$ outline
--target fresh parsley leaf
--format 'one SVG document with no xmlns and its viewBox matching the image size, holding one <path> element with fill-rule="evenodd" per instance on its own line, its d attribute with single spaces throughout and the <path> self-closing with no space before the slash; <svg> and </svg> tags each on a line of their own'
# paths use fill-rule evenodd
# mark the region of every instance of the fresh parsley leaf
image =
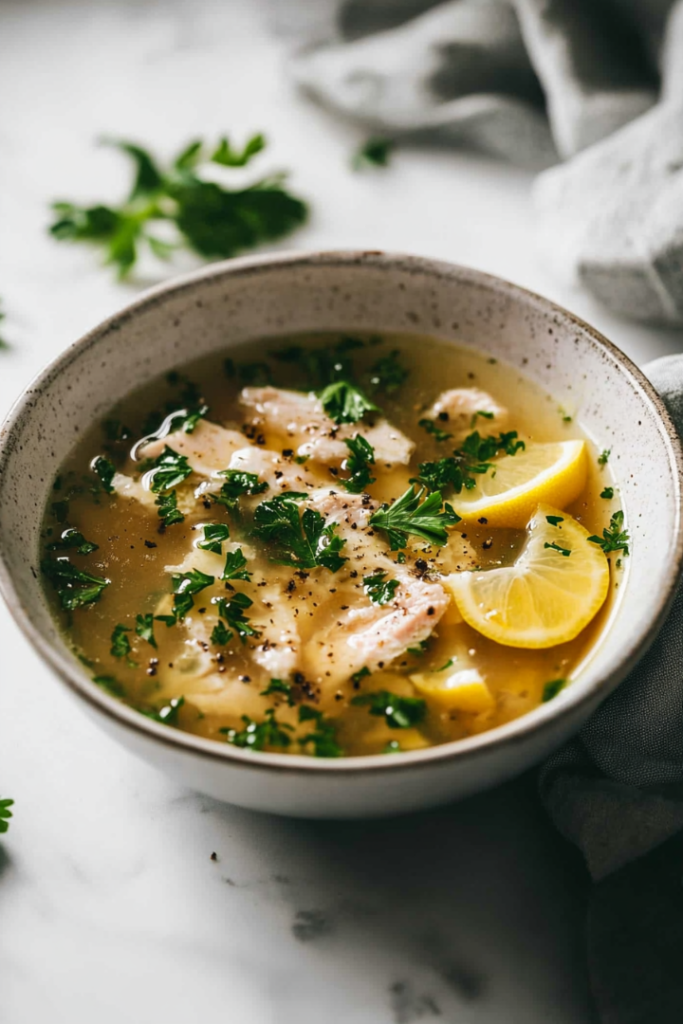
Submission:
<svg viewBox="0 0 683 1024">
<path fill-rule="evenodd" d="M 2 799 L 0 802 L 0 834 L 3 834 L 7 832 L 9 828 L 9 819 L 11 819 L 13 815 L 10 809 L 14 804 L 14 800 L 10 799 Z"/>
<path fill-rule="evenodd" d="M 415 656 L 420 657 L 425 653 L 428 647 L 428 640 L 420 641 L 418 645 L 409 647 L 407 648 L 407 652 Z"/>
<path fill-rule="evenodd" d="M 614 487 L 605 487 L 601 493 L 600 497 L 607 500 L 611 500 L 614 495 Z"/>
<path fill-rule="evenodd" d="M 629 556 L 629 544 L 630 540 L 628 531 L 623 530 L 624 514 L 621 509 L 612 515 L 610 522 L 609 527 L 603 529 L 602 538 L 594 535 L 588 538 L 589 541 L 600 546 L 606 554 L 616 551 L 623 551 L 624 556 Z"/>
<path fill-rule="evenodd" d="M 566 686 L 568 681 L 565 679 L 556 679 L 546 683 L 543 689 L 541 701 L 544 703 L 549 701 L 555 697 Z"/>
<path fill-rule="evenodd" d="M 70 611 L 99 600 L 105 588 L 110 585 L 110 580 L 80 570 L 72 565 L 68 557 L 60 557 L 53 560 L 44 560 L 41 564 L 41 570 L 48 578 L 56 590 L 62 607 Z"/>
<path fill-rule="evenodd" d="M 155 500 L 155 505 L 158 506 L 158 515 L 162 520 L 163 526 L 159 529 L 183 522 L 185 518 L 184 514 L 177 508 L 177 496 L 175 490 L 167 494 L 160 494 Z"/>
<path fill-rule="evenodd" d="M 394 350 L 387 355 L 381 358 L 371 369 L 370 383 L 376 391 L 390 394 L 399 389 L 409 376 L 409 371 L 399 364 L 400 350 Z"/>
<path fill-rule="evenodd" d="M 166 260 L 183 244 L 206 258 L 227 258 L 242 250 L 287 235 L 306 220 L 308 206 L 285 189 L 285 174 L 262 178 L 245 187 L 231 189 L 215 181 L 206 180 L 201 167 L 221 166 L 227 168 L 244 167 L 266 144 L 262 135 L 254 135 L 241 151 L 233 149 L 226 137 L 213 148 L 195 140 L 188 144 L 167 167 L 161 167 L 150 153 L 139 145 L 120 140 L 105 140 L 107 144 L 117 148 L 133 161 L 135 177 L 128 197 L 118 205 L 97 204 L 85 207 L 69 202 L 55 202 L 52 207 L 55 217 L 50 229 L 54 238 L 61 241 L 89 242 L 104 251 L 106 262 L 116 267 L 121 278 L 128 275 L 136 263 L 141 246 L 146 246 L 159 259 Z M 170 243 L 157 235 L 158 226 L 171 224 L 175 237 Z"/>
<path fill-rule="evenodd" d="M 135 632 L 140 638 L 149 643 L 152 647 L 157 648 L 158 645 L 154 636 L 154 615 L 150 613 L 136 615 L 136 621 Z"/>
<path fill-rule="evenodd" d="M 195 408 L 179 410 L 173 417 L 171 428 L 174 431 L 183 430 L 183 432 L 190 434 L 194 432 L 198 423 L 201 419 L 205 418 L 209 411 L 209 406 L 204 403 Z"/>
<path fill-rule="evenodd" d="M 603 466 L 607 464 L 608 461 L 611 454 L 611 449 L 607 449 L 602 451 L 597 460 L 599 465 Z"/>
<path fill-rule="evenodd" d="M 229 630 L 220 619 L 213 628 L 210 639 L 213 644 L 220 646 L 225 646 L 233 639 L 234 635 L 233 631 Z"/>
<path fill-rule="evenodd" d="M 149 473 L 150 488 L 155 494 L 168 491 L 182 483 L 193 471 L 187 458 L 166 445 L 163 451 L 154 461 Z"/>
<path fill-rule="evenodd" d="M 241 730 L 231 729 L 221 729 L 220 731 L 226 735 L 227 742 L 241 748 L 260 751 L 267 747 L 288 747 L 292 741 L 288 733 L 293 731 L 293 727 L 285 723 L 279 723 L 276 719 L 274 709 L 268 709 L 262 722 L 258 723 L 246 715 L 241 716 L 245 727 Z"/>
<path fill-rule="evenodd" d="M 338 524 L 325 525 L 325 521 L 320 513 L 307 507 L 301 516 L 297 502 L 308 496 L 299 492 L 286 492 L 263 502 L 257 506 L 254 516 L 254 533 L 259 539 L 274 544 L 274 556 L 271 561 L 304 569 L 324 567 L 335 573 L 347 559 L 339 554 L 346 541 L 336 534 Z"/>
<path fill-rule="evenodd" d="M 442 497 L 439 491 L 433 492 L 422 500 L 425 494 L 425 489 L 412 486 L 391 505 L 384 504 L 369 519 L 369 524 L 386 531 L 392 551 L 406 546 L 409 535 L 417 536 L 436 546 L 443 546 L 449 538 L 445 527 L 457 524 L 461 519 L 447 502 L 442 512 Z"/>
<path fill-rule="evenodd" d="M 251 572 L 245 568 L 248 562 L 240 547 L 233 552 L 226 553 L 226 563 L 222 574 L 221 579 L 225 581 L 232 580 L 242 580 L 250 582 L 252 577 Z"/>
<path fill-rule="evenodd" d="M 295 702 L 292 695 L 292 684 L 280 679 L 271 679 L 266 689 L 260 692 L 261 696 L 281 695 L 285 696 L 289 706 L 294 706 Z"/>
<path fill-rule="evenodd" d="M 262 493 L 269 488 L 267 482 L 260 482 L 257 474 L 236 470 L 226 470 L 219 475 L 227 477 L 218 494 L 209 493 L 210 498 L 216 503 L 222 505 L 231 511 L 237 508 L 239 497 L 243 495 L 253 496 Z"/>
<path fill-rule="evenodd" d="M 301 738 L 299 742 L 303 746 L 312 743 L 315 757 L 338 757 L 343 756 L 343 751 L 337 742 L 336 735 L 336 727 L 335 723 L 325 718 L 322 712 L 307 705 L 301 705 L 299 709 L 299 722 L 311 721 L 315 722 L 314 730 Z"/>
<path fill-rule="evenodd" d="M 351 704 L 355 706 L 367 706 L 371 715 L 378 717 L 384 717 L 387 725 L 391 728 L 407 728 L 415 726 L 422 722 L 426 714 L 426 703 L 422 698 L 401 697 L 384 690 L 360 695 L 352 698 Z"/>
<path fill-rule="evenodd" d="M 214 577 L 199 570 L 193 569 L 188 572 L 172 575 L 174 599 L 172 622 L 166 624 L 172 624 L 185 618 L 194 605 L 194 596 L 213 584 L 216 581 Z M 162 617 L 165 622 L 168 617 Z"/>
<path fill-rule="evenodd" d="M 545 542 L 544 545 L 544 549 L 552 549 L 556 551 L 565 557 L 569 557 L 571 554 L 571 550 L 564 548 L 554 543 Z"/>
<path fill-rule="evenodd" d="M 496 464 L 489 461 L 500 452 L 513 456 L 519 451 L 525 449 L 525 443 L 519 439 L 516 431 L 504 432 L 499 435 L 482 436 L 476 431 L 466 437 L 460 449 L 454 451 L 453 455 L 433 462 L 420 463 L 419 468 L 419 476 L 411 481 L 425 486 L 430 490 L 440 490 L 444 493 L 449 486 L 457 495 L 464 489 L 472 489 L 476 483 L 473 474 L 484 474 Z"/>
<path fill-rule="evenodd" d="M 92 542 L 87 541 L 82 534 L 75 528 L 69 527 L 62 532 L 60 539 L 47 545 L 47 551 L 54 551 L 75 549 L 78 554 L 86 555 L 98 550 L 99 546 Z"/>
<path fill-rule="evenodd" d="M 564 517 L 560 516 L 548 515 L 550 516 L 546 516 L 546 520 L 550 525 L 555 526 L 564 521 Z"/>
<path fill-rule="evenodd" d="M 353 170 L 360 171 L 370 168 L 384 168 L 388 166 L 391 153 L 395 144 L 393 140 L 385 137 L 374 136 L 367 139 L 359 148 L 354 155 L 352 162 Z"/>
<path fill-rule="evenodd" d="M 241 642 L 246 643 L 247 637 L 260 637 L 259 631 L 253 627 L 244 613 L 246 609 L 252 606 L 253 602 L 248 596 L 242 593 L 235 593 L 230 600 L 223 598 L 213 598 L 212 602 L 217 606 L 219 615 L 225 620 L 228 626 L 237 633 Z"/>
<path fill-rule="evenodd" d="M 212 162 L 227 167 L 245 167 L 254 156 L 266 148 L 266 139 L 262 133 L 256 133 L 249 138 L 241 150 L 232 147 L 227 136 L 222 137 L 211 157 Z M 201 143 L 195 145 L 200 147 Z"/>
<path fill-rule="evenodd" d="M 386 572 L 379 571 L 374 574 L 363 578 L 363 583 L 365 591 L 373 603 L 380 605 L 388 604 L 394 599 L 395 593 L 400 585 L 399 581 L 395 579 L 386 580 Z"/>
<path fill-rule="evenodd" d="M 337 380 L 326 387 L 318 393 L 325 413 L 337 424 L 358 422 L 369 412 L 379 412 L 379 407 L 365 395 L 362 390 L 348 380 Z"/>
<path fill-rule="evenodd" d="M 351 455 L 342 463 L 342 469 L 349 471 L 351 475 L 349 478 L 340 480 L 346 490 L 352 493 L 361 493 L 376 480 L 371 475 L 370 466 L 375 464 L 375 453 L 373 447 L 362 435 L 358 434 L 353 438 L 343 440 Z"/>
<path fill-rule="evenodd" d="M 433 671 L 440 672 L 444 671 L 449 668 L 454 664 L 454 658 L 449 658 L 443 665 Z"/>
<path fill-rule="evenodd" d="M 495 414 L 491 411 L 481 410 L 477 410 L 473 415 L 471 421 L 471 427 L 474 427 L 478 418 L 493 419 Z"/>
<path fill-rule="evenodd" d="M 203 540 L 197 542 L 197 547 L 203 550 L 218 554 L 222 554 L 222 543 L 229 539 L 230 533 L 229 527 L 225 524 L 220 523 L 218 524 L 205 524 L 203 528 Z"/>
<path fill-rule="evenodd" d="M 117 658 L 129 657 L 131 650 L 131 645 L 127 634 L 130 632 L 130 628 L 118 623 L 111 634 L 111 647 L 110 651 L 111 655 Z"/>
<path fill-rule="evenodd" d="M 102 456 L 97 456 L 91 464 L 91 467 L 98 477 L 105 492 L 110 494 L 114 492 L 112 481 L 116 471 L 115 466 L 106 458 Z"/>
<path fill-rule="evenodd" d="M 419 420 L 418 425 L 424 429 L 429 434 L 433 436 L 437 442 L 443 442 L 453 437 L 453 435 L 439 427 L 436 422 L 427 418 L 423 418 Z"/>
</svg>

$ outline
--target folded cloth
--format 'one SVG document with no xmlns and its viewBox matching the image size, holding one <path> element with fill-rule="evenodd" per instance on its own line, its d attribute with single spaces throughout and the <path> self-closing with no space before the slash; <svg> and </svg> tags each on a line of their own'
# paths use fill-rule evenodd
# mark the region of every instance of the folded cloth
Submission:
<svg viewBox="0 0 683 1024">
<path fill-rule="evenodd" d="M 589 970 L 602 1024 L 681 1024 L 683 1020 L 683 730 L 683 587 L 660 633 L 645 658 L 590 719 L 577 738 L 548 760 L 540 772 L 541 797 L 560 832 L 579 847 L 595 882 L 590 899 L 587 934 Z M 650 363 L 643 369 L 662 397 L 682 437 L 683 433 L 683 356 L 669 356 Z"/>
<path fill-rule="evenodd" d="M 534 192 L 543 261 L 561 276 L 581 283 L 609 307 L 635 320 L 683 325 L 683 0 L 470 0 L 271 0 L 279 27 L 300 43 L 290 66 L 297 85 L 330 108 L 357 121 L 373 134 L 473 146 L 541 173 Z"/>
</svg>

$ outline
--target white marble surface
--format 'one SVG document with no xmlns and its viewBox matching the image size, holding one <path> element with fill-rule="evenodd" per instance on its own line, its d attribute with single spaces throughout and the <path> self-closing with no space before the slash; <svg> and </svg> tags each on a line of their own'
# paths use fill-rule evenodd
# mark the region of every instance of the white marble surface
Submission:
<svg viewBox="0 0 683 1024">
<path fill-rule="evenodd" d="M 256 816 L 178 789 L 105 739 L 80 713 L 30 651 L 4 608 L 0 612 L 0 794 L 17 800 L 11 829 L 0 845 L 0 1024 L 146 1024 L 206 1019 L 268 1024 L 403 1024 L 432 1018 L 460 1024 L 589 1024 L 591 1013 L 582 956 L 584 881 L 581 866 L 546 823 L 528 779 L 437 813 L 377 824 L 300 823 Z M 357 177 L 347 167 L 359 135 L 291 93 L 283 77 L 281 46 L 265 32 L 265 9 L 255 0 L 2 0 L 0 11 L 0 284 L 14 349 L 0 358 L 0 413 L 49 358 L 136 292 L 115 284 L 89 253 L 53 244 L 45 234 L 49 199 L 114 197 L 124 185 L 124 167 L 117 157 L 92 145 L 99 134 L 134 136 L 167 152 L 194 135 L 264 129 L 273 139 L 273 164 L 295 169 L 294 184 L 314 205 L 314 219 L 294 240 L 297 247 L 382 247 L 448 258 L 501 274 L 557 299 L 594 322 L 639 362 L 682 347 L 679 335 L 619 323 L 580 294 L 549 280 L 533 254 L 527 175 L 465 153 L 399 151 L 389 171 Z"/>
</svg>

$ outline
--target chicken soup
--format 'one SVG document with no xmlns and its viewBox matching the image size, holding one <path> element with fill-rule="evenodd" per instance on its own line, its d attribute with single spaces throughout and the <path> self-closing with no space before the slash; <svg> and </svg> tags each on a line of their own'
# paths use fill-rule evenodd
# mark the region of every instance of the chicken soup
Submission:
<svg viewBox="0 0 683 1024">
<path fill-rule="evenodd" d="M 68 640 L 100 688 L 160 723 L 247 750 L 325 757 L 400 753 L 471 736 L 523 715 L 563 690 L 600 637 L 628 555 L 628 539 L 607 452 L 596 451 L 573 414 L 512 368 L 471 349 L 416 336 L 330 334 L 263 341 L 182 368 L 129 397 L 79 443 L 55 480 L 44 524 L 42 574 Z"/>
</svg>

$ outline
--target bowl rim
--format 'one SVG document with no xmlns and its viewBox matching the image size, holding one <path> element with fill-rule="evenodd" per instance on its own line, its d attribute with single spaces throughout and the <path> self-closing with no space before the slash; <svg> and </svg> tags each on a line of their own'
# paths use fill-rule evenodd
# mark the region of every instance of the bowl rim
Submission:
<svg viewBox="0 0 683 1024">
<path fill-rule="evenodd" d="M 46 387 L 101 339 L 141 313 L 177 295 L 227 277 L 252 276 L 284 269 L 362 266 L 422 274 L 440 279 L 452 277 L 534 307 L 578 328 L 595 346 L 609 354 L 640 396 L 651 407 L 665 443 L 674 482 L 674 523 L 672 551 L 657 599 L 608 673 L 584 688 L 569 687 L 553 700 L 510 722 L 480 734 L 388 758 L 382 754 L 327 759 L 308 756 L 247 751 L 156 723 L 99 689 L 74 662 L 47 641 L 34 624 L 17 591 L 10 570 L 0 549 L 0 592 L 20 629 L 41 657 L 75 696 L 125 729 L 187 755 L 258 771 L 286 772 L 292 777 L 301 775 L 398 773 L 455 761 L 470 762 L 528 741 L 531 735 L 550 731 L 556 719 L 577 715 L 601 693 L 603 700 L 618 686 L 655 639 L 675 597 L 683 564 L 683 447 L 665 405 L 642 371 L 614 343 L 573 313 L 537 293 L 492 274 L 447 261 L 380 250 L 325 250 L 317 251 L 288 251 L 221 261 L 164 282 L 148 290 L 104 320 L 56 356 L 21 392 L 0 427 L 0 480 L 3 476 L 13 448 L 12 440 L 31 411 L 32 395 Z"/>
</svg>

